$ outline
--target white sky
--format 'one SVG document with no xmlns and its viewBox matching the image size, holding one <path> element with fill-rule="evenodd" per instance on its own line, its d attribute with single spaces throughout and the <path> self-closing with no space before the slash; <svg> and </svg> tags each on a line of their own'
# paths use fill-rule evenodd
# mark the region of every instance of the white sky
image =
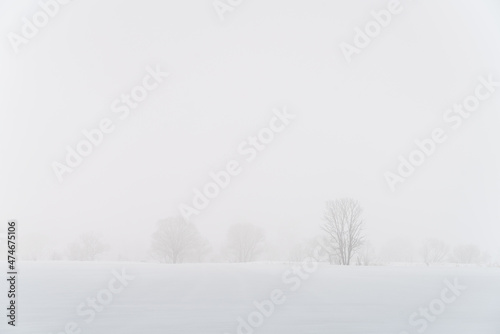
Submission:
<svg viewBox="0 0 500 334">
<path fill-rule="evenodd" d="M 398 155 L 409 155 L 415 139 L 427 137 L 436 126 L 443 126 L 442 112 L 474 91 L 480 75 L 493 74 L 500 81 L 500 5 L 494 1 L 402 1 L 404 9 L 368 47 L 347 64 L 338 46 L 343 41 L 352 43 L 353 29 L 370 21 L 370 11 L 386 8 L 387 1 L 323 1 L 259 0 L 245 1 L 222 22 L 212 7 L 211 1 L 107 0 L 76 1 L 61 8 L 59 13 L 15 55 L 6 36 L 10 32 L 20 33 L 22 16 L 31 16 L 38 8 L 35 1 L 1 1 L 0 6 L 0 131 L 0 221 L 17 218 L 24 233 L 47 234 L 57 245 L 85 230 L 100 230 L 112 244 L 148 246 L 150 234 L 157 220 L 178 214 L 177 205 L 192 200 L 192 189 L 206 184 L 210 170 L 219 170 L 236 155 L 237 144 L 266 125 L 274 108 L 285 106 L 297 117 L 253 163 L 245 164 L 242 173 L 194 220 L 202 233 L 216 243 L 223 239 L 229 224 L 245 221 L 265 227 L 269 238 L 285 245 L 318 233 L 325 200 L 348 196 L 358 199 L 363 206 L 370 240 L 381 243 L 394 237 L 409 236 L 417 242 L 428 235 L 452 242 L 475 242 L 498 251 L 500 186 L 499 115 L 500 89 L 442 145 L 394 194 L 384 181 L 384 172 L 396 169 Z M 146 66 L 158 65 L 172 75 L 125 120 L 116 120 L 116 130 L 60 185 L 52 170 L 52 161 L 63 161 L 67 145 L 76 146 L 83 129 L 95 127 L 103 117 L 118 118 L 108 109 L 112 101 L 141 82 Z"/>
</svg>

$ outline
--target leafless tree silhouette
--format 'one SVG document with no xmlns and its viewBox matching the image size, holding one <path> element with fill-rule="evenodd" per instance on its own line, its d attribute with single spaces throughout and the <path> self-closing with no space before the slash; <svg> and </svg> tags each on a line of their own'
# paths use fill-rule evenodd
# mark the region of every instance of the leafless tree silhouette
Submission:
<svg viewBox="0 0 500 334">
<path fill-rule="evenodd" d="M 160 262 L 167 263 L 179 263 L 183 262 L 189 257 L 194 255 L 196 249 L 202 241 L 200 234 L 194 224 L 190 223 L 179 217 L 172 217 L 158 222 L 158 226 L 156 231 L 152 236 L 152 248 L 153 254 Z"/>
<path fill-rule="evenodd" d="M 362 209 L 357 201 L 349 198 L 345 198 L 327 202 L 324 215 L 325 223 L 321 226 L 326 235 L 324 242 L 326 243 L 325 248 L 329 253 L 331 263 L 337 262 L 342 265 L 349 265 L 352 258 L 356 251 L 360 248 L 363 243 L 364 239 L 363 231 L 364 227 L 364 222 L 361 216 Z"/>
<path fill-rule="evenodd" d="M 432 238 L 424 241 L 421 251 L 421 254 L 426 264 L 429 265 L 433 263 L 440 263 L 445 261 L 449 253 L 449 247 L 446 243 L 442 241 L 437 239 Z"/>
<path fill-rule="evenodd" d="M 452 259 L 457 263 L 466 264 L 477 264 L 481 263 L 482 258 L 482 254 L 480 249 L 476 245 L 472 244 L 463 244 L 455 247 L 453 251 Z"/>
<path fill-rule="evenodd" d="M 69 257 L 71 260 L 90 261 L 95 261 L 100 254 L 104 253 L 108 249 L 107 245 L 103 243 L 100 236 L 94 232 L 88 232 L 81 235 L 78 240 L 70 244 L 69 251 Z"/>
<path fill-rule="evenodd" d="M 235 224 L 229 228 L 227 236 L 227 249 L 230 260 L 234 262 L 249 262 L 255 259 L 258 254 L 261 250 L 261 248 L 265 240 L 265 236 L 262 229 L 251 224 Z"/>
</svg>

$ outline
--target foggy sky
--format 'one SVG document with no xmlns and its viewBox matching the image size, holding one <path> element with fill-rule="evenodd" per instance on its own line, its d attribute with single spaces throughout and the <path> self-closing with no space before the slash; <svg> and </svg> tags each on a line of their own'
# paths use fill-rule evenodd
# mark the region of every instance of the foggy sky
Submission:
<svg viewBox="0 0 500 334">
<path fill-rule="evenodd" d="M 399 155 L 407 156 L 415 147 L 414 140 L 428 137 L 434 128 L 443 125 L 443 112 L 474 92 L 479 77 L 492 74 L 500 82 L 500 5 L 494 1 L 400 1 L 405 9 L 348 64 L 339 47 L 340 42 L 352 43 L 355 27 L 362 27 L 371 20 L 370 11 L 387 8 L 387 1 L 245 1 L 221 22 L 210 1 L 102 1 L 84 0 L 65 5 L 36 36 L 15 55 L 6 34 L 20 31 L 22 17 L 31 15 L 38 9 L 36 1 L 1 1 L 0 86 L 0 204 L 0 220 L 17 219 L 22 233 L 47 235 L 58 246 L 91 229 L 101 232 L 112 245 L 146 250 L 157 220 L 179 214 L 178 204 L 191 202 L 194 188 L 200 188 L 210 180 L 208 172 L 222 170 L 231 159 L 241 160 L 242 172 L 192 221 L 216 245 L 223 240 L 229 225 L 245 221 L 265 228 L 269 240 L 283 247 L 319 233 L 325 201 L 343 197 L 356 198 L 364 209 L 368 238 L 381 245 L 392 238 L 407 237 L 417 243 L 424 237 L 439 237 L 451 243 L 474 242 L 498 253 L 500 185 L 499 116 L 500 88 L 457 130 L 448 132 L 449 138 L 393 193 L 387 185 L 383 173 L 397 169 Z M 64 161 L 67 144 L 74 147 L 83 137 L 81 130 L 95 128 L 104 117 L 115 119 L 116 129 L 60 184 L 52 168 L 53 161 Z M 249 164 L 237 152 L 238 144 L 267 125 L 275 108 L 285 107 L 297 117 Z M 160 68 L 170 74 L 124 121 L 109 109 L 112 101 L 142 82 L 147 66 Z"/>
</svg>

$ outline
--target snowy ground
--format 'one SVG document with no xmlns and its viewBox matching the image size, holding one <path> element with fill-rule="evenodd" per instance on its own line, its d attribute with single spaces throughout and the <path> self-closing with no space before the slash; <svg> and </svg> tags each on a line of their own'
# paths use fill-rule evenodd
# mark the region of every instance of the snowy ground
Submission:
<svg viewBox="0 0 500 334">
<path fill-rule="evenodd" d="M 245 327 L 240 333 L 298 334 L 335 333 L 383 334 L 418 333 L 467 334 L 500 334 L 500 268 L 380 267 L 342 267 L 322 265 L 318 268 L 308 267 L 296 273 L 290 271 L 290 264 L 196 264 L 170 265 L 123 263 L 20 262 L 18 326 L 14 328 L 6 325 L 5 313 L 0 327 L 0 333 L 49 333 L 130 334 L 134 333 L 165 334 L 237 333 L 238 317 L 247 321 L 253 311 L 254 323 L 264 322 L 259 328 Z M 274 311 L 269 317 L 256 315 L 255 301 L 268 300 L 272 297 L 281 304 L 273 304 Z M 136 278 L 127 280 L 122 278 L 123 283 L 113 277 L 123 270 Z M 3 280 L 0 284 L 3 305 L 5 306 L 7 286 Z M 89 298 L 96 298 L 97 311 L 87 304 Z M 419 314 L 419 309 L 428 311 L 429 321 Z M 458 284 L 460 288 L 453 293 L 448 284 Z M 265 312 L 270 312 L 272 303 L 267 301 Z M 409 317 L 414 314 L 414 323 L 410 324 Z"/>
</svg>

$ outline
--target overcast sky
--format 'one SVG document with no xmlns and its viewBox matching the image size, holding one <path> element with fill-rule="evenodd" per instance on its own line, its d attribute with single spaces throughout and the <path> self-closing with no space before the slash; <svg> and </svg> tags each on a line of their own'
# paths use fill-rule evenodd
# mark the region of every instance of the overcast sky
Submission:
<svg viewBox="0 0 500 334">
<path fill-rule="evenodd" d="M 230 223 L 250 222 L 266 228 L 268 239 L 287 245 L 319 233 L 325 201 L 343 197 L 356 198 L 364 208 L 368 237 L 379 245 L 392 238 L 407 236 L 417 243 L 424 237 L 438 237 L 451 242 L 475 242 L 497 253 L 500 230 L 500 116 L 500 87 L 456 130 L 442 120 L 446 110 L 475 92 L 480 76 L 500 79 L 500 4 L 496 1 L 401 1 L 402 10 L 349 64 L 339 46 L 343 42 L 353 44 L 356 26 L 362 28 L 373 19 L 369 12 L 386 9 L 389 1 L 345 1 L 247 0 L 220 18 L 211 1 L 120 0 L 76 0 L 59 8 L 59 12 L 15 53 L 8 33 L 21 34 L 23 19 L 41 10 L 36 1 L 2 0 L 0 10 L 0 220 L 18 219 L 21 233 L 46 235 L 58 246 L 87 230 L 101 231 L 111 244 L 147 246 L 156 221 L 179 213 L 180 203 L 192 204 L 193 188 L 202 188 L 210 179 L 208 173 L 224 169 L 229 160 L 239 160 L 242 171 L 193 221 L 214 244 L 222 240 Z M 428 138 L 437 126 L 446 130 L 447 140 L 404 182 L 391 191 L 383 174 L 397 169 L 399 155 L 407 156 L 416 148 L 414 140 Z M 96 128 L 104 117 L 112 120 L 115 127 L 80 165 L 60 183 L 52 167 L 54 161 L 64 163 L 68 145 L 74 148 L 84 137 L 81 130 Z M 257 134 L 273 117 L 273 108 L 285 108 L 296 117 L 251 163 L 238 154 L 238 147 L 248 136 Z M 142 82 L 149 66 L 170 73 L 125 120 L 110 110 L 112 102 Z"/>
</svg>

